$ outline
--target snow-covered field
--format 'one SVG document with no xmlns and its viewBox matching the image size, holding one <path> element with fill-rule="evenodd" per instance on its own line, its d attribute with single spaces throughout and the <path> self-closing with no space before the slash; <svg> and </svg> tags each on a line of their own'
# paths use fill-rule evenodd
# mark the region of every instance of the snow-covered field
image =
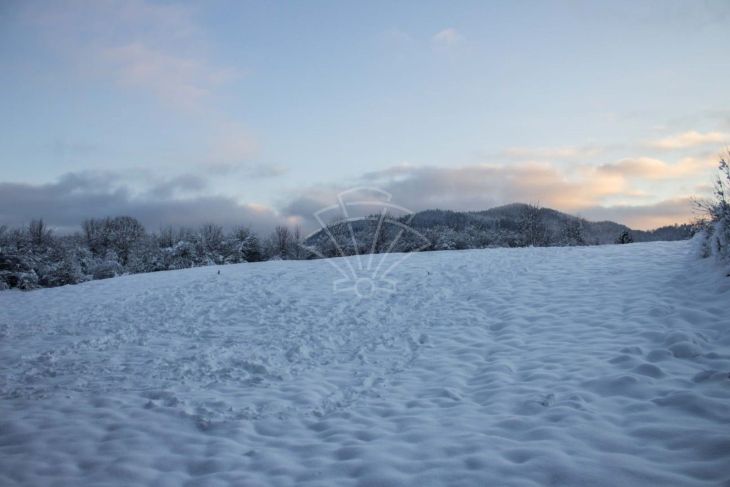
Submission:
<svg viewBox="0 0 730 487">
<path fill-rule="evenodd" d="M 396 269 L 397 292 L 364 299 L 332 291 L 332 282 L 340 277 L 325 261 L 270 262 L 137 275 L 35 292 L 0 292 L 0 485 L 144 485 L 521 486 L 730 486 L 730 279 L 689 255 L 689 242 L 577 248 L 504 249 L 416 254 Z"/>
</svg>

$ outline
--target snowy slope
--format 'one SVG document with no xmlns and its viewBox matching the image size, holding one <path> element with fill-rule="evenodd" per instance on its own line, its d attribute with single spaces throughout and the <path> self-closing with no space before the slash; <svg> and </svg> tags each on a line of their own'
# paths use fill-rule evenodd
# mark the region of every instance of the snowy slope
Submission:
<svg viewBox="0 0 730 487">
<path fill-rule="evenodd" d="M 332 281 L 340 277 L 325 261 L 269 262 L 131 276 L 33 292 L 0 292 L 0 485 L 254 485 L 707 486 L 730 485 L 730 280 L 690 257 L 687 241 L 584 248 L 503 249 L 415 254 L 393 272 L 398 292 L 364 299 L 332 291 Z"/>
</svg>

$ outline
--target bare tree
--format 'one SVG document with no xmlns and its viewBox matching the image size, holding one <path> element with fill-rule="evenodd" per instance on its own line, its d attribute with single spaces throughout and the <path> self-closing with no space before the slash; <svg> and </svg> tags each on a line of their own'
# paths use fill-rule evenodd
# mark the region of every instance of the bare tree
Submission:
<svg viewBox="0 0 730 487">
<path fill-rule="evenodd" d="M 120 217 L 108 218 L 103 221 L 101 231 L 101 242 L 104 247 L 113 249 L 119 257 L 121 265 L 126 266 L 129 259 L 130 253 L 135 245 L 139 243 L 146 235 L 144 227 L 139 221 L 132 217 L 126 216 L 118 216 Z"/>
<path fill-rule="evenodd" d="M 169 248 L 173 246 L 177 241 L 174 228 L 171 226 L 161 227 L 157 236 L 158 245 L 162 248 Z"/>
<path fill-rule="evenodd" d="M 201 226 L 199 232 L 202 243 L 206 251 L 211 252 L 219 252 L 223 246 L 224 236 L 223 228 L 215 224 L 209 223 Z"/>
<path fill-rule="evenodd" d="M 93 219 L 86 219 L 82 224 L 83 235 L 87 245 L 94 254 L 99 254 L 102 252 L 102 248 L 104 244 L 103 239 L 103 221 L 91 218 Z"/>
<path fill-rule="evenodd" d="M 272 256 L 277 257 L 282 259 L 286 259 L 290 257 L 290 251 L 292 244 L 293 237 L 288 227 L 284 226 L 277 226 L 271 236 Z"/>
<path fill-rule="evenodd" d="M 291 250 L 290 252 L 293 259 L 300 260 L 304 258 L 305 253 L 303 247 L 303 239 L 300 226 L 297 225 L 294 230 L 291 245 Z"/>
<path fill-rule="evenodd" d="M 49 243 L 52 237 L 52 232 L 46 225 L 42 218 L 37 220 L 32 220 L 29 224 L 28 229 L 28 233 L 30 240 L 33 245 L 40 246 Z"/>
</svg>

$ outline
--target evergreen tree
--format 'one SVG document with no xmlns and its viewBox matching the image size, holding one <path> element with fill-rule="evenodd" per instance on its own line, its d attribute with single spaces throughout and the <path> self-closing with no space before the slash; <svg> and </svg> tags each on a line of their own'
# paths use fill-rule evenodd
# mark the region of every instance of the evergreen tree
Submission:
<svg viewBox="0 0 730 487">
<path fill-rule="evenodd" d="M 623 232 L 617 238 L 615 242 L 617 244 L 626 244 L 633 243 L 634 241 L 632 236 L 630 232 L 628 230 Z"/>
</svg>

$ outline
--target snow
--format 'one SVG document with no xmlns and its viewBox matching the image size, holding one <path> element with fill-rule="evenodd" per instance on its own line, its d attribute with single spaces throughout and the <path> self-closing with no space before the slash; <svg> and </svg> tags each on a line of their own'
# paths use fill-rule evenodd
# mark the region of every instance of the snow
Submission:
<svg viewBox="0 0 730 487">
<path fill-rule="evenodd" d="M 281 261 L 144 274 L 32 292 L 0 292 L 0 485 L 225 485 L 248 486 L 330 485 L 669 486 L 714 486 L 730 484 L 730 279 L 691 255 L 689 242 L 672 242 L 577 248 L 502 249 L 420 253 L 406 260 L 391 273 L 397 291 L 360 299 L 352 293 L 335 293 L 331 284 L 342 276 L 325 261 Z"/>
</svg>

